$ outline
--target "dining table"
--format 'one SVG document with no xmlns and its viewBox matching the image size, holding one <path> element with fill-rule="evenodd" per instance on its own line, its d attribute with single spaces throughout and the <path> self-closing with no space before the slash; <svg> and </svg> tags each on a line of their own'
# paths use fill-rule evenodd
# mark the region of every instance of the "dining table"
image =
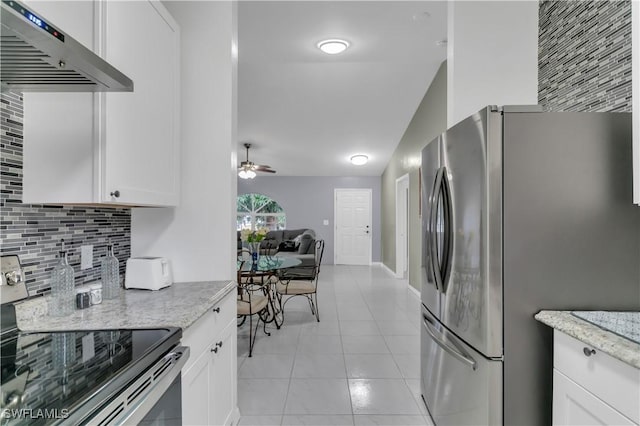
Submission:
<svg viewBox="0 0 640 426">
<path fill-rule="evenodd" d="M 289 268 L 293 268 L 301 264 L 301 260 L 297 258 L 289 256 L 267 255 L 260 255 L 256 262 L 251 259 L 238 259 L 237 263 L 238 281 L 239 291 L 241 286 L 247 284 L 252 286 L 262 287 L 262 289 L 268 297 L 268 314 L 262 319 L 266 323 L 274 323 L 279 330 L 283 322 L 282 307 L 277 303 L 277 299 L 273 294 L 273 278 L 278 279 L 278 276 L 281 271 Z"/>
</svg>

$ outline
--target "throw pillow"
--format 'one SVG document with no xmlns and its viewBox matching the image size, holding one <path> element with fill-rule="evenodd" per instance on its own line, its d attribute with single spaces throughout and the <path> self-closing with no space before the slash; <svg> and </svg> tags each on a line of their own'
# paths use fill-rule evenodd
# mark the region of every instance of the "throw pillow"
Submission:
<svg viewBox="0 0 640 426">
<path fill-rule="evenodd" d="M 308 253 L 311 246 L 314 241 L 314 238 L 312 234 L 306 232 L 301 235 L 301 242 L 298 251 L 299 254 L 306 254 Z"/>
<path fill-rule="evenodd" d="M 297 248 L 297 246 L 294 241 L 283 241 L 283 242 L 279 244 L 278 249 L 279 252 L 295 252 Z"/>
</svg>

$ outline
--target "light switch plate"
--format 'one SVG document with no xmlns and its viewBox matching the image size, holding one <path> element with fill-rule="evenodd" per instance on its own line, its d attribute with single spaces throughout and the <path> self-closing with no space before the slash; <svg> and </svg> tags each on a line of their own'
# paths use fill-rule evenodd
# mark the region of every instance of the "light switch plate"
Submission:
<svg viewBox="0 0 640 426">
<path fill-rule="evenodd" d="M 81 246 L 81 270 L 90 269 L 93 265 L 93 245 L 85 245 Z"/>
</svg>

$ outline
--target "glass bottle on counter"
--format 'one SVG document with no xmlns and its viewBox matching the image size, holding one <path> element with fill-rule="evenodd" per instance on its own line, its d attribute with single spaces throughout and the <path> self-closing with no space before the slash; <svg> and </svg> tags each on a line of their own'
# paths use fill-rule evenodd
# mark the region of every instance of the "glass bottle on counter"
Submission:
<svg viewBox="0 0 640 426">
<path fill-rule="evenodd" d="M 60 257 L 60 262 L 53 268 L 51 283 L 51 297 L 50 314 L 53 316 L 65 316 L 71 314 L 75 309 L 75 280 L 73 267 L 69 265 L 66 251 L 64 245 L 64 240 L 62 240 L 62 248 L 59 253 Z"/>
<path fill-rule="evenodd" d="M 110 242 L 107 247 L 107 255 L 101 260 L 101 265 L 102 295 L 103 299 L 114 299 L 118 297 L 120 291 L 119 272 L 119 261 L 115 256 L 113 250 L 113 246 Z"/>
</svg>

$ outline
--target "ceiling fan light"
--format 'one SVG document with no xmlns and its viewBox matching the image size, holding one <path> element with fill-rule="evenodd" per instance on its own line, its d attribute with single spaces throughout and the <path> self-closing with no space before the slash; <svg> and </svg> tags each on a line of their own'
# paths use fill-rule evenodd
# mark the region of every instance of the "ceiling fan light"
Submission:
<svg viewBox="0 0 640 426">
<path fill-rule="evenodd" d="M 350 45 L 347 41 L 339 39 L 329 39 L 327 40 L 320 41 L 317 45 L 318 48 L 325 53 L 332 55 L 338 54 L 346 50 Z"/>
<path fill-rule="evenodd" d="M 358 166 L 366 164 L 368 161 L 368 155 L 359 154 L 358 155 L 354 155 L 350 157 L 350 160 L 353 165 L 357 165 Z"/>
<path fill-rule="evenodd" d="M 238 174 L 239 177 L 243 179 L 252 179 L 256 177 L 256 173 L 252 170 L 248 170 L 242 169 Z"/>
</svg>

